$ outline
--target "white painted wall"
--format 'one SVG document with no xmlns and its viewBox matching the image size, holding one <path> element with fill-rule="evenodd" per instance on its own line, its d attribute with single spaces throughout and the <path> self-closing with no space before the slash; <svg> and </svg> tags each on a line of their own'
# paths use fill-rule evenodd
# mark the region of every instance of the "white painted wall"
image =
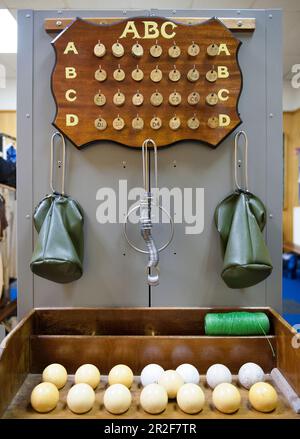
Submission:
<svg viewBox="0 0 300 439">
<path fill-rule="evenodd" d="M 16 110 L 16 79 L 11 78 L 7 78 L 6 81 L 5 88 L 0 88 L 0 110 Z"/>
</svg>

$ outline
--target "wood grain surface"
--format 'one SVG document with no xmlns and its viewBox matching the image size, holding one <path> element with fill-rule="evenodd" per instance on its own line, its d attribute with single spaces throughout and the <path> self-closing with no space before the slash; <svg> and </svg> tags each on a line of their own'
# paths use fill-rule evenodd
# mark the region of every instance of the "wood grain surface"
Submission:
<svg viewBox="0 0 300 439">
<path fill-rule="evenodd" d="M 140 59 L 131 54 L 132 45 L 138 40 L 132 38 L 132 34 L 122 39 L 120 37 L 128 20 L 109 25 L 96 25 L 78 18 L 73 23 L 54 39 L 52 43 L 56 53 L 56 61 L 52 76 L 52 89 L 57 107 L 57 113 L 53 124 L 78 147 L 100 140 L 112 140 L 127 146 L 140 147 L 145 139 L 152 138 L 158 146 L 165 146 L 184 139 L 198 140 L 215 147 L 241 123 L 237 108 L 242 85 L 241 73 L 237 60 L 237 54 L 240 42 L 218 19 L 211 19 L 201 24 L 189 25 L 177 24 L 175 37 L 171 39 L 157 37 L 158 43 L 162 46 L 163 52 L 159 58 L 153 58 L 149 52 L 150 47 L 155 43 L 155 39 L 139 39 L 139 43 L 143 46 L 144 54 Z M 218 78 L 216 82 L 208 82 L 205 76 L 209 70 L 217 68 L 224 65 L 229 71 L 229 78 Z M 206 96 L 212 93 L 217 93 L 222 89 L 228 89 L 229 97 L 227 101 L 218 101 L 217 105 L 211 106 L 206 103 Z M 226 44 L 230 53 L 229 57 L 223 52 L 213 58 L 207 55 L 206 48 L 211 44 Z M 230 117 L 230 124 L 224 127 L 210 128 L 207 119 L 224 114 Z M 112 55 L 111 46 L 118 40 L 124 46 L 125 54 L 121 59 Z M 150 102 L 150 96 L 157 90 L 163 94 L 164 102 L 158 107 L 154 107 Z M 157 64 L 163 73 L 163 79 L 156 84 L 148 77 Z M 99 40 L 106 46 L 106 54 L 101 58 L 96 57 L 92 51 Z M 182 103 L 176 107 L 169 104 L 169 94 L 175 91 L 182 95 Z M 181 50 L 180 58 L 172 59 L 168 54 L 168 50 L 175 41 Z M 107 79 L 103 82 L 99 82 L 93 77 L 100 64 L 107 73 Z M 120 108 L 113 103 L 113 97 L 119 90 L 125 94 L 125 103 Z M 200 101 L 195 107 L 187 103 L 188 95 L 194 91 L 200 93 Z M 145 77 L 140 83 L 132 79 L 131 74 L 138 64 Z M 132 121 L 138 114 L 144 121 L 144 128 L 139 131 L 132 129 Z M 187 52 L 188 47 L 195 41 L 200 47 L 200 53 L 195 57 L 190 57 Z M 113 78 L 113 72 L 120 66 L 126 73 L 125 81 L 119 82 Z M 188 81 L 186 75 L 195 66 L 201 76 L 197 82 Z M 132 105 L 132 96 L 138 91 L 144 96 L 144 103 L 139 107 Z M 106 96 L 106 104 L 100 108 L 94 102 L 94 96 L 100 91 Z M 178 82 L 171 82 L 168 75 L 175 65 L 182 75 Z M 187 127 L 187 120 L 195 115 L 199 119 L 200 125 L 195 131 Z M 144 21 L 150 18 L 134 18 L 135 25 L 140 35 L 144 35 Z M 113 121 L 118 115 L 124 119 L 125 127 L 120 131 L 113 129 Z M 181 127 L 175 131 L 169 128 L 169 120 L 175 116 L 181 120 Z M 80 121 L 75 126 L 66 126 L 66 114 L 76 115 Z M 162 120 L 162 126 L 158 131 L 150 128 L 150 120 L 156 116 Z M 95 127 L 95 120 L 99 117 L 104 118 L 107 124 L 106 130 L 100 131 Z M 76 71 L 76 78 L 66 78 L 66 67 L 74 67 Z M 66 98 L 67 90 L 76 90 L 76 100 L 69 102 Z M 65 53 L 69 42 L 74 42 L 78 55 L 71 50 Z M 154 17 L 152 21 L 156 22 L 159 28 L 166 19 Z"/>
</svg>

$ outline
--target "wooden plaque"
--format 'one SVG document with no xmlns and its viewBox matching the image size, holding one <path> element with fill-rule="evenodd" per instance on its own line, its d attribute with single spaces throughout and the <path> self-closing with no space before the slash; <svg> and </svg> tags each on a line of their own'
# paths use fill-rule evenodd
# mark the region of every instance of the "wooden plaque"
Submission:
<svg viewBox="0 0 300 439">
<path fill-rule="evenodd" d="M 152 17 L 138 17 L 107 25 L 98 25 L 78 18 L 52 41 L 56 54 L 56 61 L 52 76 L 52 91 L 56 102 L 57 110 L 53 125 L 79 148 L 89 143 L 101 140 L 112 140 L 127 146 L 140 147 L 145 139 L 152 138 L 158 146 L 165 146 L 184 139 L 198 140 L 215 147 L 241 123 L 237 107 L 242 85 L 242 76 L 237 57 L 241 42 L 215 17 L 201 24 L 189 25 L 177 23 L 168 19 Z"/>
</svg>

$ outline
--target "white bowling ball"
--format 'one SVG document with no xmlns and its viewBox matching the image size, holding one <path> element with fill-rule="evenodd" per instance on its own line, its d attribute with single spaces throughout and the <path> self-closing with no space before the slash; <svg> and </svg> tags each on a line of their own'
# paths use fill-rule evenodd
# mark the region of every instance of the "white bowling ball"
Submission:
<svg viewBox="0 0 300 439">
<path fill-rule="evenodd" d="M 207 384 L 213 389 L 218 385 L 222 383 L 231 383 L 232 381 L 232 376 L 230 371 L 225 365 L 221 364 L 213 364 L 207 371 L 206 376 Z"/>
</svg>

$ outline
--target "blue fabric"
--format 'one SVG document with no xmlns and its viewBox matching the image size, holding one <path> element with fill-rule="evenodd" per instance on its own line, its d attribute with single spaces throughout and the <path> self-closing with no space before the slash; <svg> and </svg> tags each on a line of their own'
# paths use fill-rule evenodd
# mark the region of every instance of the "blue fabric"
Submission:
<svg viewBox="0 0 300 439">
<path fill-rule="evenodd" d="M 16 163 L 16 158 L 17 154 L 16 153 L 16 149 L 11 145 L 6 151 L 6 160 L 11 163 Z"/>
</svg>

